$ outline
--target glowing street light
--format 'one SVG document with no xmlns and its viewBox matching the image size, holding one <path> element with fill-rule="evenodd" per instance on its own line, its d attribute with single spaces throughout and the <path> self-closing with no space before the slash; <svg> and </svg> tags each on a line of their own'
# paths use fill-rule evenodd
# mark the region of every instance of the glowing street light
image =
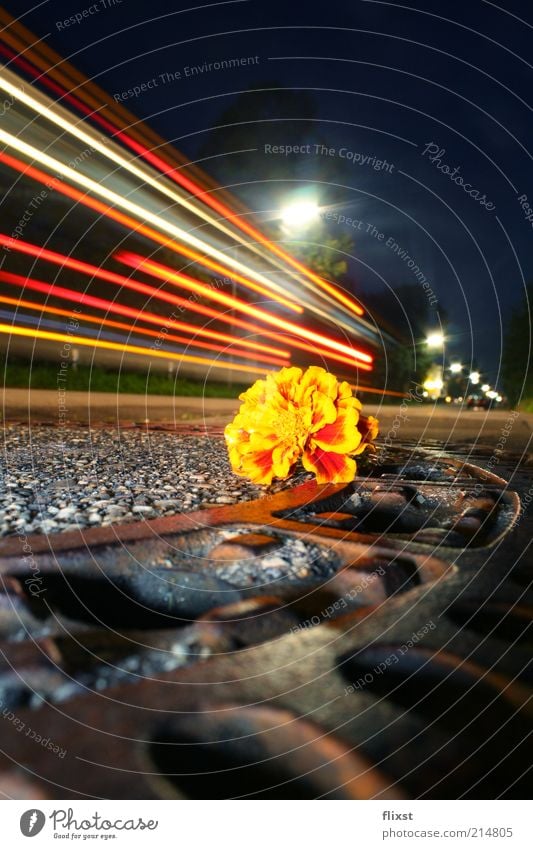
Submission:
<svg viewBox="0 0 533 849">
<path fill-rule="evenodd" d="M 480 374 L 478 371 L 474 371 L 470 373 L 469 378 L 470 382 L 474 385 L 475 385 L 479 384 L 480 378 Z"/>
<path fill-rule="evenodd" d="M 463 367 L 461 363 L 457 362 L 451 363 L 449 371 L 453 374 L 458 374 L 462 371 Z"/>
<path fill-rule="evenodd" d="M 319 216 L 319 206 L 313 201 L 296 201 L 285 206 L 281 211 L 280 217 L 283 223 L 292 229 L 301 229 L 315 222 Z"/>
<path fill-rule="evenodd" d="M 491 389 L 490 385 L 486 383 L 481 386 L 481 390 L 486 393 L 487 392 Z"/>
<path fill-rule="evenodd" d="M 428 390 L 439 390 L 439 391 L 443 388 L 444 384 L 440 377 L 435 379 L 429 379 L 424 382 L 423 387 Z"/>
<path fill-rule="evenodd" d="M 432 332 L 427 336 L 426 341 L 427 346 L 431 348 L 441 348 L 444 344 L 445 339 L 444 335 L 440 332 Z"/>
</svg>

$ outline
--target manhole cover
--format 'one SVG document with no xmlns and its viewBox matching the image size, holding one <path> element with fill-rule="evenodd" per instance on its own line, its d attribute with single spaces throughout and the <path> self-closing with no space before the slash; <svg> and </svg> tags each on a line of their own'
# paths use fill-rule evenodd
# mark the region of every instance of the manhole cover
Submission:
<svg viewBox="0 0 533 849">
<path fill-rule="evenodd" d="M 287 798 L 521 797 L 525 791 L 526 739 L 531 730 L 531 600 L 527 567 L 513 559 L 529 526 L 520 520 L 520 500 L 502 479 L 458 459 L 441 460 L 424 451 L 397 451 L 387 466 L 374 465 L 366 476 L 350 485 L 317 487 L 313 482 L 254 501 L 143 522 L 23 539 L 4 539 L 1 549 L 0 637 L 3 660 L 1 673 L 0 778 L 15 782 L 26 769 L 41 794 L 51 797 L 165 798 L 179 795 L 202 798 L 252 797 Z"/>
</svg>

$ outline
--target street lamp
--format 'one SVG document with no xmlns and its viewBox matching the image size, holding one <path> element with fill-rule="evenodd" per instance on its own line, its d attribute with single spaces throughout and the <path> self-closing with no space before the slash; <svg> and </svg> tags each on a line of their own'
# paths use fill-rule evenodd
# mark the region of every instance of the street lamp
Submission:
<svg viewBox="0 0 533 849">
<path fill-rule="evenodd" d="M 301 229 L 316 221 L 319 216 L 319 207 L 317 203 L 313 201 L 296 201 L 285 206 L 281 211 L 280 218 L 284 224 L 292 229 Z"/>
<path fill-rule="evenodd" d="M 427 336 L 426 341 L 427 346 L 431 348 L 441 348 L 444 344 L 445 338 L 442 332 L 432 332 Z"/>
<path fill-rule="evenodd" d="M 481 390 L 486 393 L 487 392 L 491 389 L 490 385 L 486 383 L 481 386 Z"/>
<path fill-rule="evenodd" d="M 478 371 L 474 371 L 470 373 L 469 378 L 470 382 L 474 385 L 475 385 L 479 384 L 480 378 L 480 374 Z"/>
<path fill-rule="evenodd" d="M 463 367 L 461 363 L 455 362 L 450 364 L 450 372 L 453 374 L 458 374 L 462 371 Z"/>
</svg>

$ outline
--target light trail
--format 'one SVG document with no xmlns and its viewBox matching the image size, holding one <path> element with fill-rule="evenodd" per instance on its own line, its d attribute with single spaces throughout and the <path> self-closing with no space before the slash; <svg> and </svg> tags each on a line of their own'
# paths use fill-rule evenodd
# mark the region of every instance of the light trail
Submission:
<svg viewBox="0 0 533 849">
<path fill-rule="evenodd" d="M 163 342 L 171 341 L 183 344 L 188 348 L 200 348 L 238 357 L 275 365 L 282 367 L 288 365 L 285 360 L 263 355 L 259 361 L 257 354 L 247 351 L 229 350 L 227 346 L 222 346 L 175 335 L 167 332 L 157 331 L 135 325 L 130 325 L 110 319 L 79 312 L 75 314 L 76 321 L 79 321 L 122 330 L 132 334 L 144 335 L 159 339 Z M 19 308 L 28 309 L 61 317 L 67 317 L 72 320 L 73 316 L 72 310 L 68 310 L 22 299 L 18 299 L 0 295 L 0 304 L 4 303 Z"/>
<path fill-rule="evenodd" d="M 374 360 L 371 355 L 346 345 L 302 326 L 296 325 L 261 309 L 240 299 L 225 293 L 211 290 L 203 284 L 199 283 L 168 267 L 128 251 L 120 251 L 114 256 L 117 260 L 135 269 L 140 270 L 152 276 L 204 295 L 222 304 L 228 308 L 237 310 L 290 333 L 305 338 L 322 346 L 339 352 L 355 360 L 370 364 Z"/>
<path fill-rule="evenodd" d="M 240 216 L 235 215 L 231 209 L 208 193 L 179 171 L 169 170 L 169 166 L 158 156 L 142 145 L 132 139 L 123 131 L 117 131 L 116 136 L 126 144 L 167 176 L 185 188 L 222 216 L 277 256 L 282 259 L 342 304 L 350 311 L 359 317 L 364 314 L 364 310 L 351 299 L 346 296 L 336 287 L 316 274 L 273 242 L 267 238 Z"/>
<path fill-rule="evenodd" d="M 236 215 L 226 206 L 167 163 L 143 145 L 134 140 L 121 130 L 116 130 L 114 135 L 122 141 L 165 175 L 189 191 L 233 224 L 271 252 L 283 260 L 344 306 L 358 317 L 364 315 L 364 310 L 352 299 L 343 294 L 337 287 L 325 280 L 282 249 L 274 242 L 267 238 L 241 217 Z"/>
<path fill-rule="evenodd" d="M 226 313 L 222 313 L 210 307 L 163 292 L 138 281 L 49 250 L 0 233 L 0 245 L 67 268 L 126 287 L 174 305 L 184 305 L 193 311 L 241 328 L 251 333 L 261 336 L 265 334 L 266 328 L 260 326 Z M 352 349 L 348 348 L 349 357 L 338 352 L 329 350 L 315 340 L 313 345 L 300 339 L 301 328 L 292 324 L 287 334 L 271 333 L 271 339 L 328 359 L 332 359 L 354 367 L 355 363 L 351 353 Z M 372 366 L 359 361 L 356 365 L 361 369 L 370 371 Z M 270 348 L 270 353 L 285 356 L 288 352 Z M 0 277 L 8 282 L 5 276 L 8 272 L 0 272 Z M 55 287 L 56 292 L 73 292 Z M 50 285 L 42 283 L 38 285 L 46 287 Z M 92 297 L 84 294 L 85 298 Z M 67 297 L 65 293 L 61 297 Z"/>
<path fill-rule="evenodd" d="M 292 338 L 292 345 L 353 365 L 353 360 L 359 361 L 369 371 L 372 356 L 355 348 L 350 347 L 309 329 L 284 320 L 236 298 L 217 292 L 180 272 L 176 272 L 154 263 L 148 272 L 153 274 L 154 268 L 159 270 L 159 276 L 175 285 L 179 285 L 218 301 L 228 307 L 248 314 L 293 336 L 305 338 L 313 342 L 314 346 L 304 345 Z M 51 181 L 48 175 L 22 163 L 17 163 L 18 169 L 23 173 L 34 171 L 30 175 L 45 182 L 50 189 L 57 189 L 72 197 L 75 191 L 77 200 L 94 208 L 97 202 L 100 206 L 100 210 L 126 225 L 131 226 L 149 237 L 156 235 L 156 240 L 180 252 L 180 248 L 171 240 L 129 217 L 92 198 L 88 198 L 77 190 L 65 185 L 55 176 Z M 139 210 L 143 219 L 153 220 L 165 229 L 165 222 L 135 204 L 130 203 L 81 174 L 46 154 L 42 154 L 41 160 L 47 167 L 56 169 L 68 179 L 72 179 L 91 190 L 135 213 Z M 198 305 L 153 289 L 138 281 L 133 281 L 129 278 L 122 278 L 119 285 L 126 286 L 151 297 L 156 297 L 169 303 L 177 304 L 181 303 L 199 312 Z M 0 131 L 0 139 L 11 143 L 25 155 L 39 157 L 39 151 L 7 133 Z M 77 270 L 97 276 L 94 267 L 90 272 L 78 265 Z M 233 317 L 232 323 L 241 327 L 246 325 Z M 222 318 L 217 311 L 211 311 L 211 317 Z M 263 328 L 252 327 L 256 332 L 266 333 Z M 100 274 L 112 275 L 115 273 L 98 270 Z M 8 162 L 9 156 L 2 154 L 3 161 Z M 194 261 L 206 259 L 197 255 Z M 328 350 L 321 350 L 316 346 L 325 346 Z M 217 270 L 226 271 L 224 267 L 217 266 Z M 117 274 L 113 282 L 118 283 Z M 64 258 L 60 264 L 66 264 Z M 249 322 L 245 329 L 250 329 Z M 88 137 L 91 143 L 95 140 Z M 269 298 L 272 293 L 268 291 Z"/>
<path fill-rule="evenodd" d="M 165 352 L 140 346 L 95 339 L 74 335 L 23 327 L 0 323 L 0 334 L 68 343 L 74 345 L 98 348 L 163 359 L 202 365 L 211 368 L 221 368 L 234 371 L 263 375 L 271 371 L 250 366 L 195 356 L 170 352 Z"/>
<path fill-rule="evenodd" d="M 0 153 L 0 161 L 17 171 L 66 196 L 102 215 L 108 217 L 132 231 L 137 232 L 171 250 L 207 267 L 211 270 L 229 275 L 231 279 L 239 280 L 239 276 L 197 254 L 184 246 L 177 246 L 175 241 L 144 225 L 135 219 L 122 213 L 73 187 L 63 183 L 57 178 L 51 178 L 48 174 L 5 153 Z M 289 304 L 290 308 L 296 312 L 303 313 L 303 308 L 299 305 Z M 276 300 L 269 292 L 267 298 Z"/>
<path fill-rule="evenodd" d="M 260 335 L 264 335 L 265 328 L 241 320 L 233 316 L 229 316 L 215 309 L 161 290 L 130 277 L 126 277 L 115 273 L 37 246 L 0 234 L 0 244 L 20 252 L 52 263 L 61 267 L 66 267 L 86 275 L 109 282 L 155 299 L 160 300 L 173 306 L 184 307 L 205 316 L 231 324 Z M 281 356 L 288 356 L 288 352 L 271 348 L 270 351 Z"/>
<path fill-rule="evenodd" d="M 198 326 L 134 308 L 81 292 L 8 272 L 0 271 L 0 281 L 45 294 L 96 308 L 108 312 L 112 312 L 159 326 L 169 326 L 175 329 L 189 332 L 193 334 L 226 342 L 233 345 L 237 345 L 280 357 L 288 358 L 290 352 L 240 337 L 235 337 L 213 330 L 208 330 Z M 214 316 L 218 318 L 220 314 L 213 309 Z M 257 329 L 262 332 L 262 328 Z"/>
<path fill-rule="evenodd" d="M 254 226 L 234 213 L 231 209 L 180 171 L 131 136 L 122 129 L 87 107 L 84 103 L 47 78 L 39 76 L 42 82 L 48 85 L 94 121 L 98 122 L 129 148 L 158 171 L 186 190 L 246 234 L 307 278 L 357 316 L 362 316 L 365 312 L 352 298 L 348 297 L 337 287 L 315 273 L 257 230 Z M 181 197 L 165 191 L 163 192 L 191 211 L 235 239 L 236 234 L 223 226 L 219 220 L 208 217 L 199 209 Z M 23 93 L 29 106 L 31 101 L 34 109 L 46 110 L 46 114 L 50 113 L 50 120 L 59 122 L 59 116 L 37 101 Z M 112 157 L 108 148 L 100 143 L 101 152 L 117 163 L 117 155 Z M 156 186 L 159 191 L 163 191 L 162 186 L 142 172 L 149 183 Z M 15 91 L 21 90 L 6 81 L 4 88 L 10 87 L 9 93 L 13 96 Z M 26 71 L 35 77 L 37 72 L 25 61 Z M 130 170 L 136 166 L 120 157 L 121 163 Z M 73 126 L 66 121 L 64 128 L 75 135 Z M 269 281 L 270 285 L 278 291 L 277 285 Z M 246 247 L 250 247 L 249 243 L 243 242 Z M 86 138 L 92 138 L 85 133 Z"/>
<path fill-rule="evenodd" d="M 298 312 L 302 311 L 301 307 L 280 294 L 278 285 L 233 258 L 227 256 L 214 247 L 146 209 L 125 199 L 63 163 L 34 148 L 31 155 L 47 167 L 73 179 L 73 174 L 78 176 L 77 182 L 86 187 L 93 185 L 91 190 L 109 199 L 114 196 L 114 203 L 121 198 L 123 207 L 132 211 L 140 218 L 148 220 L 170 233 L 177 239 L 201 250 L 203 255 L 197 254 L 198 260 L 208 267 L 213 264 L 207 261 L 203 254 L 211 255 L 227 264 L 216 264 L 216 270 L 229 276 L 235 277 L 234 271 L 227 268 L 228 264 L 241 272 L 238 282 L 255 292 L 278 301 L 288 308 Z M 176 203 L 179 203 L 194 213 L 199 214 L 194 207 L 174 192 L 169 192 L 162 182 L 153 178 L 147 173 L 116 153 L 92 135 L 85 132 L 11 83 L 0 74 L 0 88 L 12 97 L 16 97 L 23 103 L 82 142 L 103 155 L 119 167 L 132 174 Z M 30 155 L 25 148 L 31 149 L 31 146 L 1 130 L 0 137 L 8 144 L 26 155 Z M 250 276 L 262 282 L 263 286 L 249 279 Z"/>
</svg>

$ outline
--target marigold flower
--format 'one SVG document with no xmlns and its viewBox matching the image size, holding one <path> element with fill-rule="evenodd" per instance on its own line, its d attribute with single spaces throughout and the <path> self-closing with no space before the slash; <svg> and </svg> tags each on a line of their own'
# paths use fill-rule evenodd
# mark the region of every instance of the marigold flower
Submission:
<svg viewBox="0 0 533 849">
<path fill-rule="evenodd" d="M 306 470 L 314 473 L 319 484 L 349 482 L 354 479 L 357 467 L 354 457 L 372 446 L 372 441 L 378 434 L 378 419 L 361 416 L 361 404 L 346 381 L 340 382 L 323 368 L 314 366 L 305 370 L 295 367 L 284 367 L 277 373 L 257 381 L 245 392 L 238 396 L 243 403 L 233 422 L 227 425 L 224 432 L 233 471 L 257 484 L 270 484 L 274 478 L 286 479 L 299 459 Z"/>
</svg>

